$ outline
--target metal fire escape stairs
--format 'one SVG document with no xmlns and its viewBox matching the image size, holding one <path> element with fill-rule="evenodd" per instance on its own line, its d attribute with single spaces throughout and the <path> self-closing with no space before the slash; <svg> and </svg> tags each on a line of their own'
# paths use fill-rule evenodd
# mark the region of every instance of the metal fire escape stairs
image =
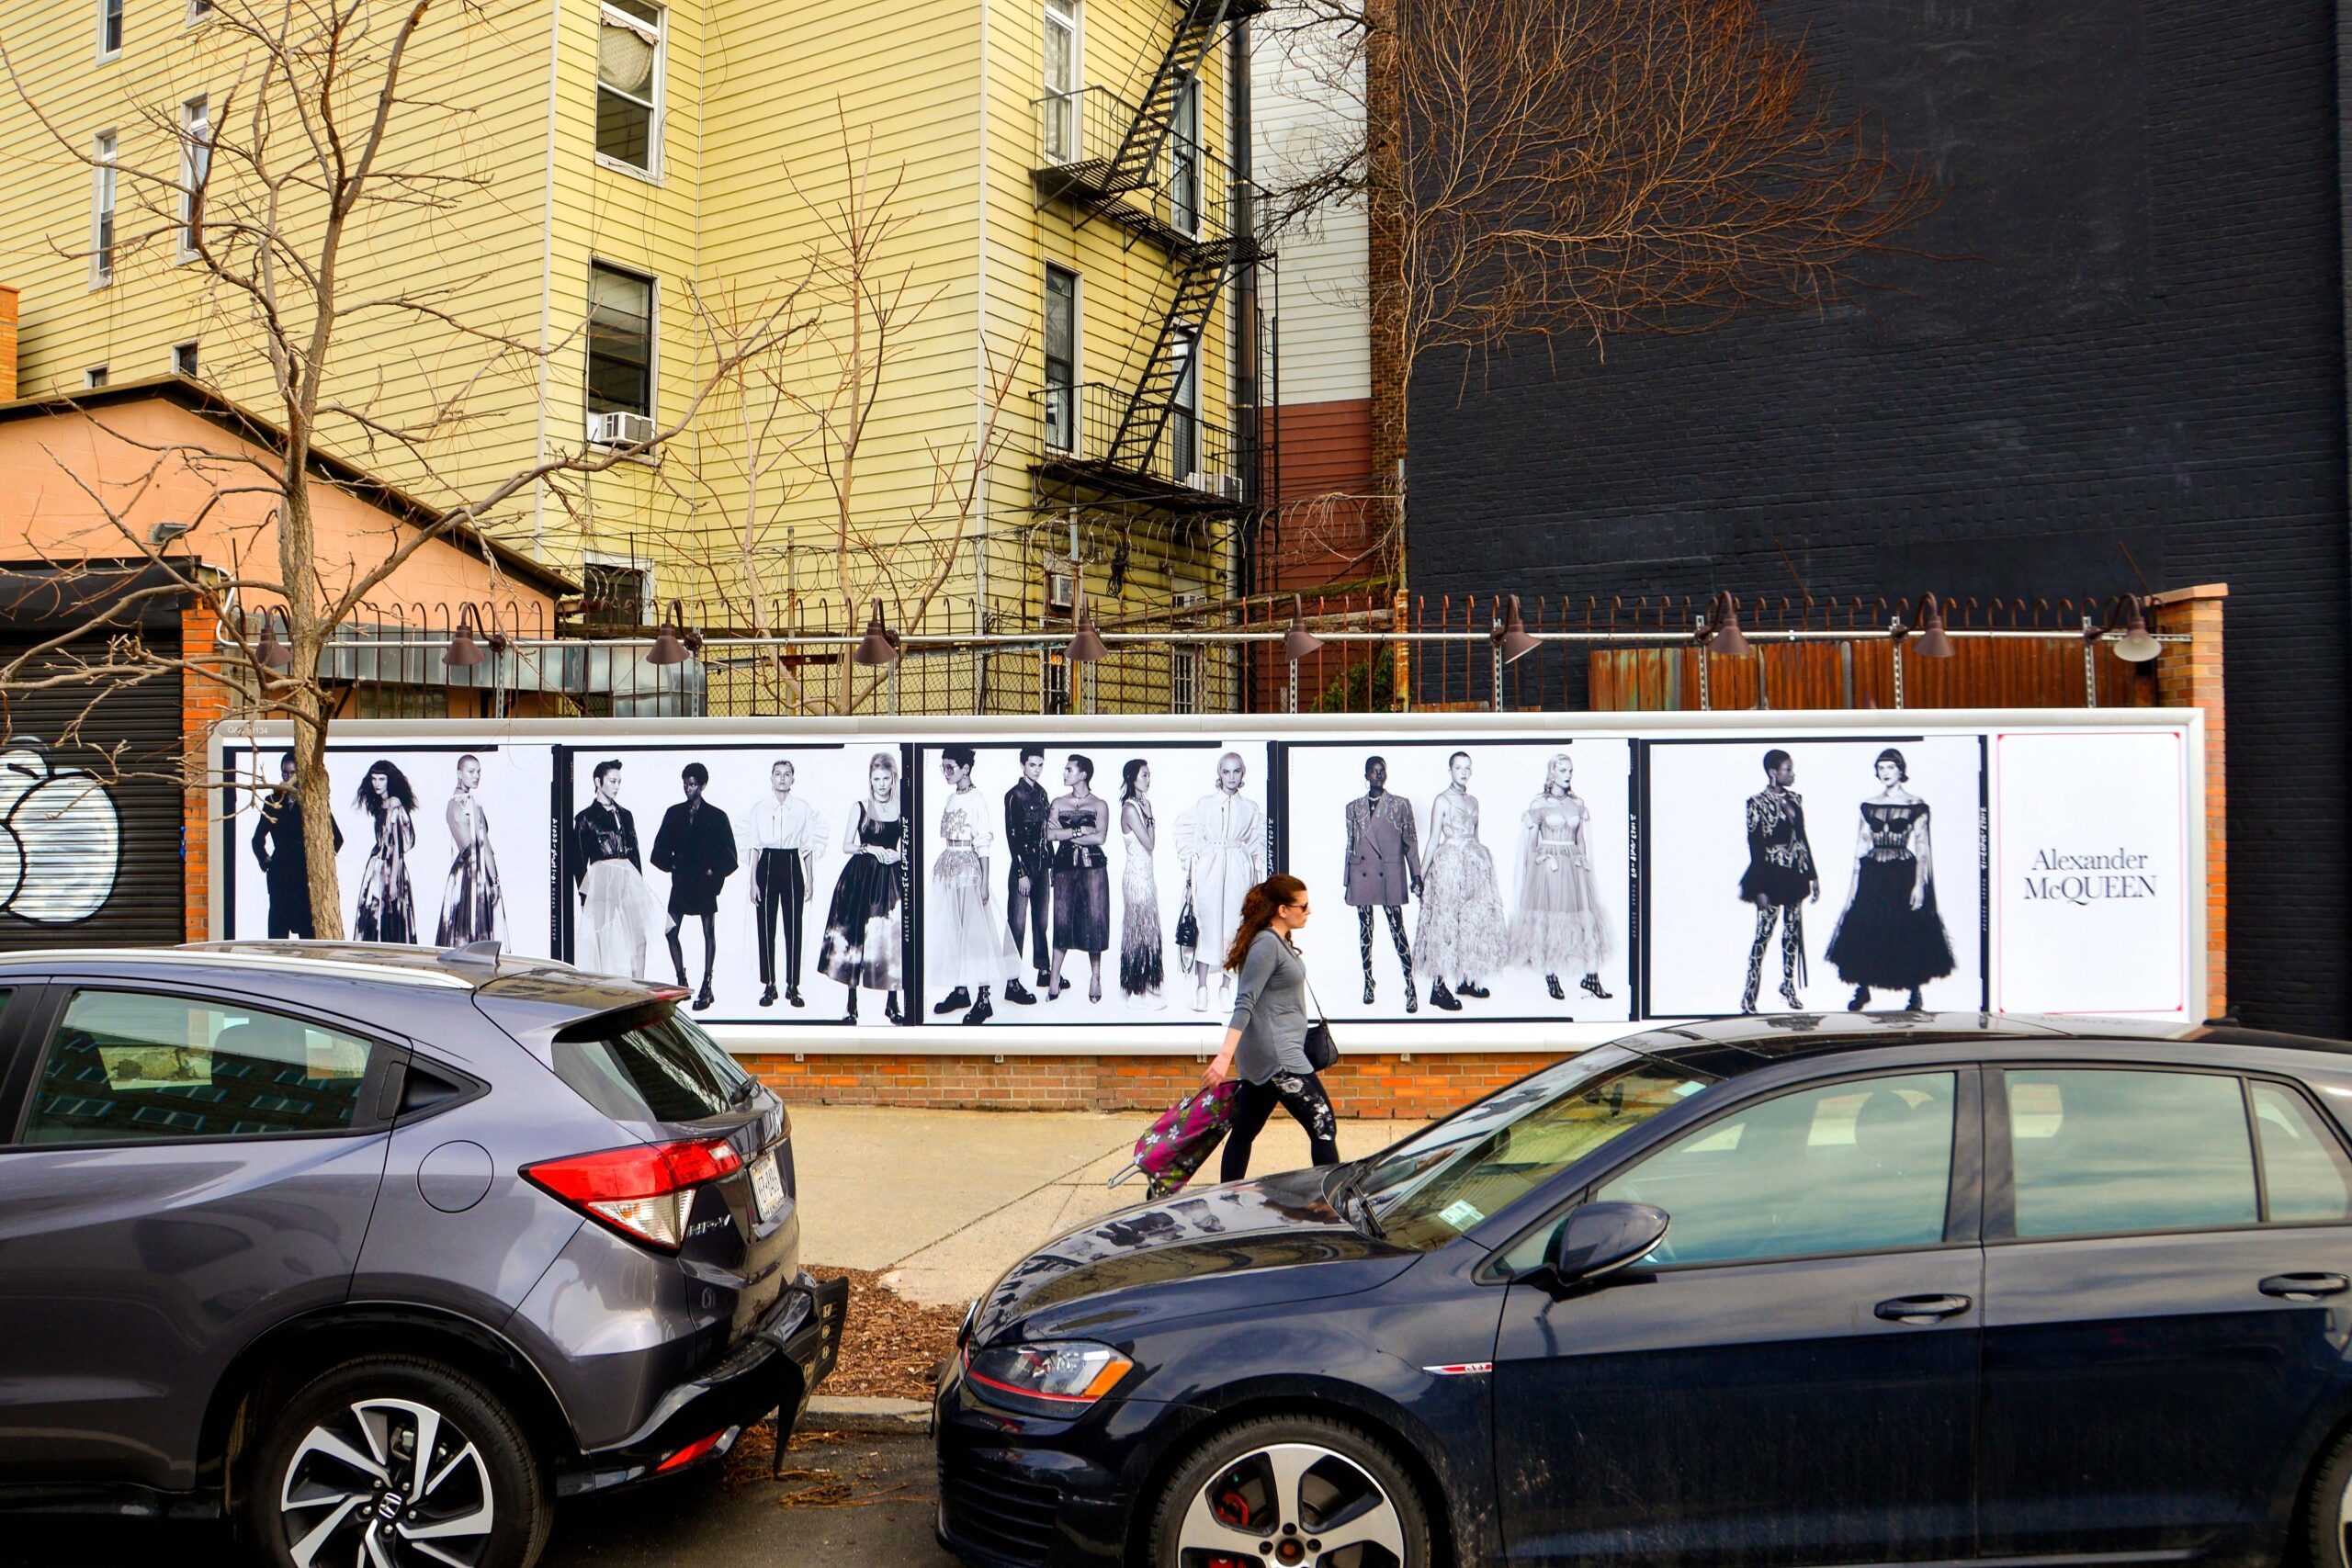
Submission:
<svg viewBox="0 0 2352 1568">
<path fill-rule="evenodd" d="M 1139 205 L 1123 198 L 1151 190 L 1175 128 L 1180 95 L 1198 71 L 1226 27 L 1270 9 L 1271 0 L 1182 0 L 1184 11 L 1143 99 L 1110 157 L 1039 172 L 1040 191 L 1158 241 L 1169 253 L 1176 273 L 1176 288 L 1162 313 L 1152 348 L 1125 404 L 1104 458 L 1107 467 L 1133 473 L 1148 472 L 1174 412 L 1189 355 L 1196 358 L 1201 337 L 1233 269 L 1263 258 L 1253 204 L 1245 187 L 1227 192 L 1198 190 L 1198 231 L 1185 232 L 1159 216 L 1148 199 Z"/>
</svg>

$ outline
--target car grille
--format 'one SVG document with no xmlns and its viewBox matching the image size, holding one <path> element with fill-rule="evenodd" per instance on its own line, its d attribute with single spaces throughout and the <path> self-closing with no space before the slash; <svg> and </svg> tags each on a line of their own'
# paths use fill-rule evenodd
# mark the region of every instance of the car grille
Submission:
<svg viewBox="0 0 2352 1568">
<path fill-rule="evenodd" d="M 1000 1465 L 965 1458 L 951 1472 L 943 1466 L 941 1496 L 946 1532 L 955 1541 L 1011 1562 L 1043 1564 L 1047 1558 L 1055 1534 L 1058 1495 L 1057 1489 L 1019 1477 Z"/>
</svg>

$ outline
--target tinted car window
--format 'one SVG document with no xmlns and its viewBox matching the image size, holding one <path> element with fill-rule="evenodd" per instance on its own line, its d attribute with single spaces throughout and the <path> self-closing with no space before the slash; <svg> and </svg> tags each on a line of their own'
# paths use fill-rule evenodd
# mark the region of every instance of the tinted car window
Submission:
<svg viewBox="0 0 2352 1568">
<path fill-rule="evenodd" d="M 2087 1069 L 2018 1069 L 2006 1072 L 2014 1169 L 2015 1228 L 2018 1236 L 2043 1236 L 2252 1224 L 2258 1219 L 2253 1153 L 2241 1080 L 2233 1077 L 2168 1072 Z"/>
<path fill-rule="evenodd" d="M 1860 1252 L 1935 1244 L 1943 1237 L 1952 1153 L 1956 1075 L 1946 1071 L 1849 1082 L 1781 1096 L 1696 1129 L 1600 1187 L 1596 1199 L 1654 1203 L 1670 1215 L 1671 1229 L 1649 1261 L 1661 1265 Z"/>
<path fill-rule="evenodd" d="M 74 994 L 48 1043 L 38 1077 L 24 1142 L 40 1144 L 223 1138 L 341 1131 L 353 1125 L 372 1046 L 356 1036 L 260 1010 L 143 993 L 88 989 Z"/>
<path fill-rule="evenodd" d="M 2305 1099 L 2281 1085 L 2257 1082 L 2251 1087 L 2269 1219 L 2282 1223 L 2332 1223 L 2352 1218 L 2352 1168 L 2336 1136 Z"/>
<path fill-rule="evenodd" d="M 620 1121 L 690 1122 L 718 1114 L 743 1100 L 752 1081 L 731 1056 L 690 1020 L 665 1006 L 655 1011 L 634 1012 L 614 1020 L 594 1020 L 558 1036 L 552 1046 L 554 1069 L 561 1079 L 604 1113 Z"/>
</svg>

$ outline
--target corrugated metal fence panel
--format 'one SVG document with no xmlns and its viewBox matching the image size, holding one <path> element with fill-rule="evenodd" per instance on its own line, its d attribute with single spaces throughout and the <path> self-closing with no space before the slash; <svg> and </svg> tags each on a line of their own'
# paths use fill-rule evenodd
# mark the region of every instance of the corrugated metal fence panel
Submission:
<svg viewBox="0 0 2352 1568">
<path fill-rule="evenodd" d="M 1753 644 L 1747 656 L 1702 655 L 1696 648 L 1600 649 L 1589 655 L 1590 705 L 1596 711 L 1645 712 L 1700 708 L 1699 660 L 1707 659 L 1708 705 L 1715 709 L 1894 708 L 1894 653 L 1889 639 L 1873 637 L 1850 640 Z M 1974 707 L 2085 707 L 2085 656 L 2080 642 L 2055 639 L 2002 640 L 1960 638 L 1951 658 L 1933 660 L 1908 651 L 1903 662 L 1905 709 Z M 2155 703 L 2154 665 L 2127 663 L 2101 647 L 2089 660 L 2101 707 L 2146 706 Z"/>
<path fill-rule="evenodd" d="M 181 678 L 167 672 L 137 686 L 114 688 L 94 703 L 87 686 L 17 693 L 0 707 L 0 949 L 178 942 L 185 937 L 181 767 Z M 17 658 L 28 644 L 0 641 L 0 658 Z M 78 717 L 81 743 L 59 742 Z M 83 656 L 95 660 L 105 651 L 94 644 Z"/>
</svg>

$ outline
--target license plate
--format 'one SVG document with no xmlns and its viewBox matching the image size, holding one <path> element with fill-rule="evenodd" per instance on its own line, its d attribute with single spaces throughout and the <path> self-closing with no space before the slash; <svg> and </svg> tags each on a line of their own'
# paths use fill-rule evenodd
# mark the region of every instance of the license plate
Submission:
<svg viewBox="0 0 2352 1568">
<path fill-rule="evenodd" d="M 759 1156 L 751 1168 L 752 1190 L 757 1217 L 763 1223 L 775 1216 L 783 1204 L 785 1196 L 783 1183 L 774 1155 L 769 1153 Z"/>
</svg>

